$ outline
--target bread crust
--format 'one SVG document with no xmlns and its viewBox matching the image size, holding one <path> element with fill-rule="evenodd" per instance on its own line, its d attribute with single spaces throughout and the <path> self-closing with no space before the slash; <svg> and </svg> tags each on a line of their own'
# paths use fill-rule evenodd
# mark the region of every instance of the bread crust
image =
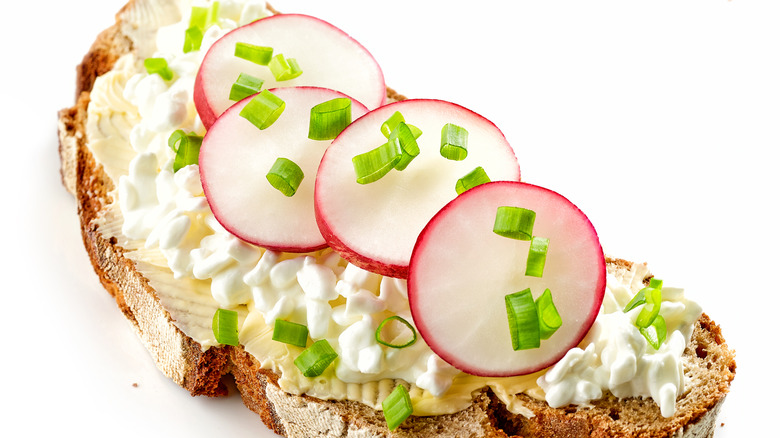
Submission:
<svg viewBox="0 0 780 438">
<path fill-rule="evenodd" d="M 148 281 L 137 270 L 115 238 L 108 238 L 99 232 L 96 220 L 111 201 L 110 194 L 115 185 L 95 160 L 86 144 L 87 108 L 95 79 L 112 68 L 121 56 L 133 50 L 133 41 L 122 32 L 122 15 L 136 6 L 136 1 L 132 0 L 117 14 L 117 23 L 100 34 L 77 68 L 76 105 L 58 112 L 62 184 L 76 197 L 83 242 L 95 271 L 104 287 L 115 299 L 120 310 L 133 326 L 162 372 L 193 395 L 219 396 L 227 394 L 222 377 L 231 374 L 246 406 L 258 414 L 265 425 L 281 436 L 467 436 L 496 437 L 523 436 L 546 437 L 622 436 L 629 437 L 707 437 L 713 434 L 717 415 L 736 371 L 734 352 L 727 347 L 719 326 L 705 314 L 698 321 L 685 355 L 690 359 L 689 377 L 697 383 L 678 403 L 678 410 L 673 418 L 664 418 L 653 401 L 635 398 L 620 400 L 611 395 L 594 402 L 592 407 L 553 409 L 543 402 L 527 396 L 525 402 L 535 414 L 530 418 L 510 413 L 489 389 L 479 391 L 470 407 L 458 413 L 433 417 L 412 417 L 391 434 L 387 429 L 382 414 L 360 403 L 349 401 L 326 401 L 306 396 L 289 395 L 279 388 L 277 375 L 261 367 L 257 359 L 239 347 L 222 346 L 205 349 L 177 328 Z M 632 262 L 609 258 L 611 269 L 630 269 Z M 401 100 L 406 98 L 388 87 L 388 99 Z"/>
</svg>

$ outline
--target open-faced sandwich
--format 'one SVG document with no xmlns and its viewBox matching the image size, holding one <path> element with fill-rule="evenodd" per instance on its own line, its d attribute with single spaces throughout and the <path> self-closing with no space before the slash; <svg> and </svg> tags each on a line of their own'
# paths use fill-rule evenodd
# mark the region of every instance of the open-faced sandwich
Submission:
<svg viewBox="0 0 780 438">
<path fill-rule="evenodd" d="M 497 125 L 456 103 L 432 99 L 407 99 L 387 87 L 382 71 L 368 50 L 342 30 L 313 16 L 279 13 L 257 0 L 214 2 L 132 0 L 117 14 L 117 22 L 100 35 L 78 68 L 77 103 L 58 115 L 63 183 L 77 198 L 84 242 L 98 276 L 140 336 L 160 370 L 193 395 L 224 396 L 224 377 L 232 375 L 245 403 L 272 431 L 288 437 L 398 436 L 559 437 L 566 436 L 709 437 L 735 372 L 735 361 L 716 324 L 681 290 L 650 274 L 647 265 L 605 256 L 592 222 L 562 194 L 521 180 L 515 153 Z"/>
</svg>

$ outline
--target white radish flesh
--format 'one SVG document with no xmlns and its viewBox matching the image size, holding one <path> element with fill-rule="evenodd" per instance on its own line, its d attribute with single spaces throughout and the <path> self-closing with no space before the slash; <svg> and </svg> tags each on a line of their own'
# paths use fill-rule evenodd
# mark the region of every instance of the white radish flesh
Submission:
<svg viewBox="0 0 780 438">
<path fill-rule="evenodd" d="M 341 91 L 370 108 L 376 108 L 385 102 L 386 90 L 382 71 L 370 53 L 361 45 L 347 34 L 327 22 L 310 16 L 294 14 L 282 14 L 265 18 L 233 30 L 214 43 L 205 56 L 195 81 L 194 101 L 201 120 L 208 129 L 219 115 L 234 103 L 229 98 L 231 87 L 242 72 L 264 80 L 263 89 L 298 86 L 317 86 Z M 234 56 L 237 41 L 272 48 L 274 55 L 283 54 L 285 58 L 295 58 L 304 73 L 292 80 L 276 81 L 269 68 Z"/>
<path fill-rule="evenodd" d="M 442 209 L 423 230 L 412 254 L 408 280 L 408 295 L 414 321 L 422 337 L 441 358 L 462 371 L 479 376 L 507 376 L 529 374 L 554 364 L 581 341 L 593 324 L 601 306 L 606 285 L 605 259 L 595 230 L 585 215 L 563 196 L 544 188 L 519 182 L 492 182 L 466 192 Z M 542 340 L 540 348 L 513 351 L 504 296 L 527 289 L 537 298 L 549 287 L 564 324 L 548 339 Z M 501 237 L 492 231 L 498 206 L 516 206 L 536 211 L 533 235 L 548 238 L 550 242 L 542 278 L 525 276 L 525 266 L 530 242 Z"/>
<path fill-rule="evenodd" d="M 329 100 L 348 96 L 333 90 L 313 87 L 296 87 L 270 90 L 285 102 L 285 109 L 273 125 L 264 130 L 260 130 L 239 114 L 251 97 L 243 100 L 226 111 L 207 132 L 200 150 L 199 163 L 202 185 L 211 210 L 224 228 L 245 241 L 276 251 L 303 252 L 324 248 L 326 244 L 315 221 L 313 196 L 315 177 L 320 160 L 331 141 L 317 141 L 308 139 L 310 111 L 313 106 Z M 304 178 L 294 195 L 288 198 L 271 186 L 265 176 L 279 156 L 295 162 L 303 171 Z M 368 112 L 363 105 L 353 99 L 351 108 L 353 120 Z"/>
<path fill-rule="evenodd" d="M 485 118 L 461 106 L 444 101 L 419 99 L 392 103 L 370 112 L 344 130 L 327 151 L 319 168 L 315 191 L 315 205 L 318 224 L 329 245 L 350 262 L 367 270 L 389 276 L 406 278 L 412 249 L 419 233 L 434 214 L 457 195 L 456 181 L 481 165 L 492 180 L 520 180 L 520 170 L 514 152 L 499 129 Z M 422 130 L 422 135 L 417 139 L 421 152 L 403 171 L 393 170 L 379 180 L 368 184 L 357 184 L 352 158 L 388 141 L 379 128 L 396 111 L 400 112 L 407 123 Z M 468 130 L 468 157 L 462 161 L 454 161 L 443 158 L 439 152 L 442 126 L 450 122 Z"/>
</svg>

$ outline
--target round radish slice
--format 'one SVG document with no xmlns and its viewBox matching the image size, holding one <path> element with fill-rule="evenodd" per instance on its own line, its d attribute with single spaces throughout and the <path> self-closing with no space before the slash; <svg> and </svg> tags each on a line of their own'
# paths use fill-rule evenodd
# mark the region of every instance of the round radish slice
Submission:
<svg viewBox="0 0 780 438">
<path fill-rule="evenodd" d="M 508 376 L 529 374 L 554 364 L 581 341 L 592 325 L 600 309 L 606 286 L 605 260 L 596 232 L 587 217 L 566 198 L 550 190 L 521 182 L 491 182 L 472 189 L 451 202 L 434 217 L 421 233 L 413 252 L 408 280 L 408 294 L 413 319 L 422 337 L 441 358 L 462 371 L 479 376 Z M 563 324 L 537 348 L 514 351 L 504 296 L 528 289 L 536 300 L 547 288 L 551 291 L 554 302 Z M 497 209 L 502 206 L 520 207 L 536 212 L 533 235 L 550 239 L 542 277 L 525 276 L 530 242 L 500 236 L 493 232 Z"/>
<path fill-rule="evenodd" d="M 520 180 L 520 170 L 514 152 L 499 129 L 485 118 L 459 105 L 439 100 L 405 100 L 380 107 L 354 122 L 337 137 L 324 156 L 318 171 L 315 192 L 316 217 L 322 233 L 329 245 L 351 263 L 382 275 L 405 278 L 413 246 L 421 230 L 434 214 L 457 195 L 456 182 L 480 165 L 492 180 Z M 402 115 L 406 123 L 420 129 L 422 133 L 417 140 L 421 152 L 402 171 L 392 170 L 377 181 L 366 184 L 358 184 L 352 158 L 388 142 L 382 131 L 382 124 L 397 112 Z M 440 152 L 442 129 L 447 124 L 453 124 L 466 129 L 468 133 L 467 157 L 460 161 L 444 158 Z"/>
<path fill-rule="evenodd" d="M 261 130 L 238 114 L 253 97 L 247 98 L 228 109 L 214 124 L 204 137 L 199 156 L 200 175 L 206 198 L 215 217 L 225 229 L 245 241 L 273 250 L 295 252 L 306 252 L 324 248 L 326 243 L 316 224 L 313 199 L 315 177 L 320 160 L 331 141 L 315 141 L 308 138 L 311 107 L 323 102 L 348 96 L 334 90 L 312 87 L 295 87 L 270 90 L 285 102 L 285 108 L 277 120 L 268 128 Z M 279 157 L 289 159 L 300 167 L 304 175 L 302 182 L 293 196 L 287 197 L 269 183 L 266 176 Z M 368 112 L 362 104 L 352 99 L 351 109 L 353 120 Z"/>
<path fill-rule="evenodd" d="M 234 103 L 229 99 L 231 88 L 241 74 L 247 74 L 264 81 L 262 89 L 298 86 L 317 86 L 341 91 L 370 108 L 376 108 L 385 102 L 386 90 L 382 71 L 370 53 L 361 45 L 341 30 L 326 22 L 310 16 L 293 14 L 281 14 L 262 19 L 233 30 L 214 43 L 205 56 L 197 76 L 194 89 L 194 101 L 199 115 L 204 125 L 209 128 L 220 114 Z M 273 56 L 282 54 L 285 59 L 292 58 L 296 60 L 303 73 L 293 79 L 277 81 L 269 67 L 235 56 L 236 43 L 245 43 L 273 49 Z"/>
</svg>

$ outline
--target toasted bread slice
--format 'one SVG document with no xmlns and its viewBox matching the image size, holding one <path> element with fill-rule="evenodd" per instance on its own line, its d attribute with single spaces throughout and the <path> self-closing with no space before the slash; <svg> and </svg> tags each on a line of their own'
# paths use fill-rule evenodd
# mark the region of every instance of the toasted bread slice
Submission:
<svg viewBox="0 0 780 438">
<path fill-rule="evenodd" d="M 457 436 L 504 437 L 510 436 L 565 437 L 593 436 L 694 437 L 713 436 L 716 417 L 727 393 L 736 369 L 734 354 L 725 343 L 719 327 L 704 314 L 696 323 L 691 341 L 684 354 L 685 372 L 688 383 L 685 395 L 678 400 L 675 415 L 665 419 L 653 400 L 637 398 L 621 399 L 608 395 L 586 407 L 551 408 L 544 402 L 527 396 L 524 402 L 534 414 L 530 417 L 511 413 L 488 388 L 478 392 L 468 408 L 454 414 L 424 417 L 411 417 L 392 433 L 388 430 L 382 413 L 360 403 L 351 401 L 331 401 L 289 394 L 280 389 L 277 374 L 261 367 L 259 360 L 239 347 L 228 346 L 204 348 L 178 328 L 150 282 L 138 270 L 116 238 L 103 233 L 97 223 L 110 204 L 115 183 L 96 161 L 86 143 L 87 108 L 95 78 L 110 70 L 122 54 L 145 49 L 137 45 L 137 35 L 146 31 L 135 24 L 148 18 L 149 30 L 158 25 L 153 19 L 156 9 L 168 7 L 171 2 L 160 0 L 132 0 L 117 15 L 117 22 L 99 36 L 77 69 L 77 99 L 75 105 L 58 113 L 62 182 L 76 198 L 84 244 L 101 283 L 115 298 L 119 308 L 135 329 L 161 371 L 193 395 L 220 396 L 228 392 L 221 379 L 226 375 L 232 375 L 247 407 L 259 414 L 264 424 L 278 434 L 291 437 L 329 436 Z M 613 273 L 630 270 L 633 263 L 608 257 L 608 269 Z M 388 88 L 388 96 L 392 101 L 405 98 Z"/>
</svg>

